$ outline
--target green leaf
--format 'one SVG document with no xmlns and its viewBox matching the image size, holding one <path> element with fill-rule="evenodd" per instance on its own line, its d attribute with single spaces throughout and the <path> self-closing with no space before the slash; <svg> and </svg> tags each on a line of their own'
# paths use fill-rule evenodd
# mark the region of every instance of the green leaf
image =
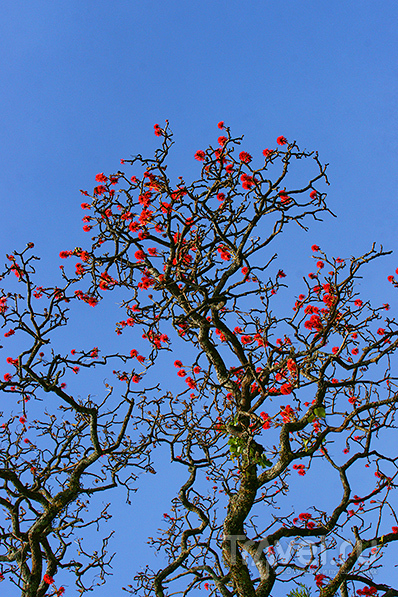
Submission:
<svg viewBox="0 0 398 597">
<path fill-rule="evenodd" d="M 314 409 L 314 414 L 319 418 L 325 418 L 326 414 L 325 409 L 324 407 L 318 407 Z"/>
</svg>

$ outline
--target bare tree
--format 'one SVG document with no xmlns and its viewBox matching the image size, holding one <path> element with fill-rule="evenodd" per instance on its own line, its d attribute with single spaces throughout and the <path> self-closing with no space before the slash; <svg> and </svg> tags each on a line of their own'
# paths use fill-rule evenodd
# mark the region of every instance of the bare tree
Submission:
<svg viewBox="0 0 398 597">
<path fill-rule="evenodd" d="M 391 439 L 397 405 L 397 379 L 391 371 L 397 346 L 398 331 L 387 304 L 376 306 L 359 294 L 357 285 L 363 266 L 388 253 L 375 247 L 356 259 L 329 258 L 316 244 L 312 247 L 316 264 L 292 302 L 283 295 L 287 277 L 269 246 L 291 223 L 303 228 L 329 211 L 325 201 L 326 169 L 315 152 L 301 151 L 296 143 L 278 136 L 276 150 L 265 149 L 261 166 L 254 169 L 252 156 L 239 148 L 243 138 L 234 138 L 223 122 L 217 148 L 196 151 L 195 157 L 202 165 L 199 179 L 191 183 L 170 181 L 166 163 L 173 140 L 167 123 L 164 129 L 155 124 L 155 133 L 163 142 L 151 160 L 138 155 L 123 163 L 133 171 L 96 176 L 98 184 L 85 203 L 84 229 L 93 235 L 91 249 L 63 251 L 61 257 L 81 257 L 71 278 L 64 269 L 65 288 L 46 290 L 48 306 L 40 326 L 31 305 L 30 262 L 23 253 L 14 255 L 11 267 L 27 287 L 27 307 L 22 311 L 17 299 L 2 317 L 33 340 L 14 365 L 18 379 L 2 383 L 7 392 L 13 383 L 20 395 L 39 390 L 54 392 L 69 418 L 74 417 L 76 443 L 70 440 L 70 428 L 57 417 L 42 428 L 53 433 L 61 455 L 54 460 L 45 448 L 23 447 L 13 459 L 10 439 L 4 454 L 4 490 L 10 492 L 10 517 L 18 530 L 20 517 L 29 516 L 29 535 L 3 530 L 4 560 L 14 562 L 5 571 L 14 571 L 26 595 L 46 595 L 46 588 L 35 558 L 47 563 L 46 575 L 53 575 L 60 566 L 73 568 L 79 577 L 84 565 L 65 561 L 66 542 L 63 537 L 79 526 L 80 495 L 128 482 L 120 478 L 127 466 L 150 467 L 151 448 L 166 446 L 176 467 L 185 467 L 187 476 L 165 518 L 166 528 L 150 541 L 166 557 L 162 569 L 141 571 L 126 590 L 141 595 L 197 594 L 198 588 L 223 597 L 267 597 L 280 584 L 289 590 L 311 577 L 323 597 L 341 594 L 373 595 L 380 591 L 393 596 L 398 590 L 373 578 L 375 570 L 381 575 L 382 557 L 388 544 L 398 539 L 398 524 L 392 492 L 396 484 L 396 451 Z M 66 322 L 66 302 L 72 299 L 95 303 L 112 290 L 120 298 L 127 317 L 116 324 L 117 334 L 141 334 L 149 346 L 147 354 L 113 355 L 127 365 L 115 374 L 128 385 L 125 394 L 110 406 L 72 399 L 61 387 L 61 378 L 73 367 L 99 365 L 101 360 L 87 353 L 71 356 L 39 356 L 47 333 Z M 27 450 L 45 476 L 35 475 L 33 495 L 25 495 L 27 484 L 21 478 Z M 173 352 L 176 380 L 158 366 L 163 351 Z M 291 507 L 290 493 L 298 503 L 304 486 L 312 497 L 303 512 Z M 68 296 L 69 287 L 78 280 L 90 280 L 88 290 Z M 81 480 L 91 466 L 100 486 L 84 486 Z M 133 440 L 125 436 L 130 418 L 138 436 Z M 105 572 L 105 547 L 102 559 L 88 561 Z M 58 494 L 43 488 L 55 476 Z M 309 594 L 307 587 L 291 590 L 291 595 Z M 100 455 L 106 455 L 108 464 L 95 467 Z M 58 539 L 58 548 L 49 548 L 49 536 Z M 11 438 L 13 419 L 2 435 Z M 56 524 L 49 527 L 49 506 Z M 329 490 L 321 495 L 319 479 Z M 44 495 L 47 501 L 37 502 L 36 494 Z M 306 183 L 293 182 L 304 175 Z M 135 382 L 144 389 L 132 391 Z M 28 514 L 18 510 L 21 501 Z M 60 505 L 55 514 L 53 501 Z"/>
</svg>

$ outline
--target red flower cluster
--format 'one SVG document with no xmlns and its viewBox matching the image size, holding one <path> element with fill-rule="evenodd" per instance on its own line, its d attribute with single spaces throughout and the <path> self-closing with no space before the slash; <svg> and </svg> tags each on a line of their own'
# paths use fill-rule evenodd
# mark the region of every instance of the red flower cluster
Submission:
<svg viewBox="0 0 398 597">
<path fill-rule="evenodd" d="M 321 588 L 323 585 L 323 580 L 327 578 L 326 575 L 322 574 L 318 574 L 314 576 L 315 582 L 318 588 Z"/>
<path fill-rule="evenodd" d="M 75 293 L 74 293 L 79 300 L 82 300 L 87 303 L 91 306 L 95 306 L 99 303 L 97 298 L 93 296 L 88 294 L 84 294 L 81 290 L 76 290 Z"/>
<path fill-rule="evenodd" d="M 0 313 L 5 313 L 7 309 L 7 303 L 6 305 L 7 300 L 6 297 L 2 297 L 1 299 L 0 297 Z"/>
<path fill-rule="evenodd" d="M 279 192 L 279 194 L 280 200 L 283 205 L 287 205 L 291 202 L 291 198 L 288 195 L 285 190 L 283 190 Z"/>
<path fill-rule="evenodd" d="M 240 161 L 246 164 L 249 164 L 252 160 L 252 156 L 247 152 L 243 151 L 239 153 L 239 157 Z"/>
<path fill-rule="evenodd" d="M 293 467 L 294 470 L 297 470 L 299 475 L 304 476 L 306 473 L 305 469 L 305 465 L 303 464 L 294 464 Z"/>
<path fill-rule="evenodd" d="M 229 261 L 231 259 L 231 255 L 229 251 L 225 247 L 221 246 L 223 247 L 220 247 L 216 250 L 219 252 L 221 259 L 225 261 Z"/>
<path fill-rule="evenodd" d="M 298 518 L 302 521 L 307 521 L 312 518 L 312 515 L 308 513 L 300 513 Z"/>
<path fill-rule="evenodd" d="M 260 415 L 263 420 L 262 428 L 266 430 L 270 428 L 271 426 L 271 422 L 270 418 L 268 414 L 264 412 L 261 412 Z"/>
<path fill-rule="evenodd" d="M 319 331 L 322 329 L 322 325 L 320 317 L 316 314 L 313 314 L 310 319 L 305 322 L 304 325 L 305 328 L 311 331 L 316 330 L 314 331 Z"/>
<path fill-rule="evenodd" d="M 356 593 L 360 596 L 365 596 L 369 597 L 373 596 L 377 594 L 377 590 L 376 587 L 372 587 L 366 586 L 362 589 L 358 589 Z"/>
<path fill-rule="evenodd" d="M 298 369 L 297 364 L 293 359 L 288 359 L 287 362 L 287 367 L 292 376 L 295 377 L 297 376 Z"/>
<path fill-rule="evenodd" d="M 288 395 L 292 393 L 293 386 L 288 382 L 285 383 L 280 386 L 280 390 L 281 394 L 286 395 Z M 287 406 L 286 408 L 288 408 Z"/>
<path fill-rule="evenodd" d="M 258 181 L 253 177 L 245 173 L 242 173 L 240 178 L 242 183 L 242 188 L 246 190 L 250 190 Z"/>
<path fill-rule="evenodd" d="M 138 261 L 143 261 L 145 259 L 145 255 L 144 251 L 140 250 L 137 250 L 134 254 L 135 259 Z"/>
<path fill-rule="evenodd" d="M 286 423 L 290 422 L 292 418 L 294 415 L 294 411 L 290 405 L 285 406 L 287 407 L 281 406 L 281 412 L 280 412 L 283 422 Z"/>
<path fill-rule="evenodd" d="M 103 272 L 102 274 L 101 272 L 99 286 L 102 290 L 108 290 L 110 286 L 113 286 L 117 284 L 117 281 L 110 276 L 107 272 Z"/>
<path fill-rule="evenodd" d="M 54 583 L 54 580 L 50 575 L 46 574 L 43 577 L 43 582 L 49 585 Z"/>
<path fill-rule="evenodd" d="M 196 388 L 196 382 L 191 377 L 187 377 L 185 380 L 188 385 L 189 388 L 194 389 Z"/>
</svg>

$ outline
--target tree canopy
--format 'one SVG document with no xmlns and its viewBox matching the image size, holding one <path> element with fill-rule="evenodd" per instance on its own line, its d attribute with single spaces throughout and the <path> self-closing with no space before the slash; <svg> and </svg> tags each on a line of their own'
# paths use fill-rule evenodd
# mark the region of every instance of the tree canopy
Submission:
<svg viewBox="0 0 398 597">
<path fill-rule="evenodd" d="M 8 367 L 0 386 L 6 399 L 0 431 L 1 579 L 9 578 L 25 597 L 68 594 L 56 577 L 62 569 L 74 574 L 79 595 L 105 581 L 112 559 L 112 533 L 103 535 L 95 549 L 89 552 L 79 537 L 111 517 L 109 506 L 92 516 L 91 501 L 95 494 L 125 490 L 132 504 L 141 471 L 156 472 L 156 451 L 167 450 L 174 467 L 184 470 L 185 478 L 164 518 L 165 528 L 149 541 L 163 556 L 162 568 L 140 570 L 125 591 L 142 596 L 195 595 L 200 592 L 227 597 L 267 597 L 277 591 L 299 596 L 314 588 L 321 596 L 397 594 L 381 564 L 388 544 L 398 540 L 398 521 L 394 498 L 397 470 L 393 436 L 398 399 L 394 367 L 398 341 L 398 328 L 388 304 L 373 305 L 357 285 L 368 263 L 389 253 L 375 245 L 358 257 L 328 256 L 318 244 L 311 247 L 315 265 L 289 303 L 287 277 L 271 244 L 291 226 L 307 227 L 330 211 L 326 203 L 327 172 L 316 151 L 304 151 L 281 135 L 259 160 L 241 149 L 243 137 L 234 137 L 222 121 L 216 146 L 196 151 L 198 180 L 173 182 L 166 167 L 174 139 L 167 123 L 153 128 L 161 144 L 151 159 L 138 155 L 122 161 L 121 170 L 109 176 L 99 172 L 92 194 L 83 190 L 84 230 L 92 235 L 87 247 L 62 250 L 62 280 L 49 288 L 38 281 L 33 243 L 7 256 L 0 301 L 4 343 L 12 342 L 19 354 L 5 355 Z M 131 351 L 106 352 L 107 337 L 100 347 L 73 348 L 62 345 L 62 330 L 82 301 L 88 310 L 110 295 L 120 302 L 123 315 L 115 324 L 116 334 L 138 340 Z M 102 396 L 92 396 L 83 375 L 105 368 L 112 368 L 113 382 L 104 381 Z M 294 506 L 305 491 L 312 498 L 303 511 Z M 68 391 L 68 383 L 81 378 L 78 396 Z M 164 367 L 162 357 L 170 353 L 174 367 Z M 398 286 L 393 274 L 388 281 Z"/>
</svg>

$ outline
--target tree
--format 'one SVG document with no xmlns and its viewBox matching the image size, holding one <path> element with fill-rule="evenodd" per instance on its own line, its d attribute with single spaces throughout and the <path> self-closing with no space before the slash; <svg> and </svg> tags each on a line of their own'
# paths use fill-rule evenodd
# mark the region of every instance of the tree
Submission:
<svg viewBox="0 0 398 597">
<path fill-rule="evenodd" d="M 153 470 L 153 450 L 168 448 L 173 464 L 186 470 L 186 478 L 165 518 L 166 528 L 150 541 L 166 557 L 162 569 L 140 571 L 126 591 L 139 595 L 196 594 L 200 590 L 225 597 L 266 597 L 281 584 L 294 595 L 309 594 L 303 580 L 312 578 L 322 597 L 348 595 L 398 594 L 398 590 L 374 579 L 388 544 L 398 539 L 398 522 L 392 492 L 396 485 L 396 453 L 388 439 L 395 426 L 398 381 L 392 372 L 398 339 L 396 319 L 387 317 L 388 305 L 373 306 L 356 288 L 363 266 L 388 253 L 375 247 L 356 259 L 329 258 L 316 244 L 312 248 L 316 265 L 290 305 L 285 276 L 269 246 L 291 223 L 307 230 L 307 222 L 329 211 L 323 186 L 330 183 L 317 153 L 304 151 L 280 136 L 275 150 L 265 149 L 261 167 L 253 168 L 251 154 L 238 150 L 243 138 L 234 138 L 223 122 L 217 147 L 195 152 L 202 169 L 198 181 L 171 183 L 166 161 L 173 143 L 168 123 L 165 128 L 154 126 L 162 145 L 150 160 L 138 155 L 122 162 L 129 173 L 99 174 L 90 202 L 84 202 L 84 230 L 93 234 L 91 248 L 61 251 L 61 258 L 78 257 L 73 276 L 63 267 L 63 287 L 40 288 L 34 282 L 34 260 L 29 247 L 10 256 L 3 278 L 14 273 L 25 293 L 4 292 L 1 299 L 5 336 L 19 333 L 25 343 L 18 357 L 7 358 L 13 372 L 5 375 L 0 388 L 11 396 L 21 413 L 12 413 L 2 428 L 1 504 L 6 513 L 1 529 L 3 575 L 9 575 L 27 597 L 64 594 L 53 581 L 57 571 L 65 567 L 75 573 L 80 594 L 89 589 L 83 574 L 97 568 L 103 583 L 110 561 L 107 535 L 100 549 L 89 555 L 80 545 L 78 558 L 70 544 L 77 530 L 109 517 L 107 509 L 86 520 L 91 495 L 123 485 L 130 491 L 140 470 Z M 98 348 L 57 352 L 48 345 L 56 329 L 67 324 L 71 306 L 82 300 L 93 307 L 110 292 L 116 293 L 127 316 L 116 324 L 116 334 L 131 334 L 149 347 L 143 356 L 138 345 L 128 354 L 116 353 L 100 357 Z M 120 361 L 114 385 L 106 382 L 104 398 L 73 398 L 63 381 L 83 370 L 89 371 L 114 360 Z M 298 499 L 305 486 L 314 500 L 300 513 L 286 502 L 290 490 Z M 158 365 L 172 352 L 176 378 Z M 317 491 L 320 477 L 333 484 L 333 496 Z M 326 557 L 345 541 L 345 549 L 325 568 Z M 306 183 L 292 184 L 303 170 Z M 41 403 L 41 390 L 54 397 Z M 38 298 L 46 303 L 38 312 Z M 315 170 L 308 175 L 307 161 Z"/>
</svg>

